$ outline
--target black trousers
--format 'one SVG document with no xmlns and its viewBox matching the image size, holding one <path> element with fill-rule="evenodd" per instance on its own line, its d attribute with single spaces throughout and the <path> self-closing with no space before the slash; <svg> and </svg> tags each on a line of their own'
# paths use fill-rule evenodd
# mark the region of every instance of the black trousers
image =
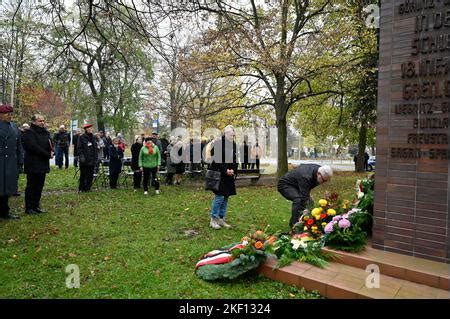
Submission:
<svg viewBox="0 0 450 319">
<path fill-rule="evenodd" d="M 80 165 L 80 172 L 79 187 L 79 191 L 84 192 L 90 191 L 90 190 L 92 186 L 94 171 L 94 166 L 88 166 Z"/>
<path fill-rule="evenodd" d="M 145 168 L 144 166 L 143 171 L 143 183 L 144 191 L 148 191 L 149 184 L 150 178 L 151 176 L 152 186 L 156 187 L 155 188 L 155 190 L 159 190 L 159 186 L 160 187 L 159 183 L 156 179 L 157 169 L 157 167 L 153 168 Z"/>
<path fill-rule="evenodd" d="M 255 167 L 256 164 L 256 169 L 258 169 L 259 171 L 260 167 L 260 160 L 258 159 L 256 159 L 254 163 L 251 164 L 251 169 L 254 169 Z"/>
<path fill-rule="evenodd" d="M 27 183 L 25 191 L 25 210 L 32 209 L 36 209 L 40 208 L 40 201 L 42 193 L 43 188 L 45 183 L 46 173 L 40 173 L 38 174 L 27 174 Z"/>
<path fill-rule="evenodd" d="M 285 198 L 293 202 L 292 205 L 292 209 L 291 218 L 289 224 L 291 227 L 298 222 L 302 212 L 307 206 L 308 202 L 301 199 L 300 193 L 298 189 L 292 186 L 288 185 L 278 185 L 278 190 L 281 195 Z"/>
<path fill-rule="evenodd" d="M 0 217 L 5 217 L 9 214 L 10 208 L 8 204 L 9 196 L 0 196 Z"/>
<path fill-rule="evenodd" d="M 137 189 L 141 188 L 142 178 L 142 172 L 140 171 L 134 171 L 133 176 L 133 184 L 135 189 Z"/>
<path fill-rule="evenodd" d="M 116 169 L 114 170 L 110 170 L 110 177 L 109 175 L 110 187 L 112 189 L 116 189 L 117 187 L 118 179 L 121 172 L 121 169 Z"/>
<path fill-rule="evenodd" d="M 167 173 L 166 176 L 166 182 L 165 180 L 166 185 L 173 185 L 173 181 L 174 173 Z"/>
</svg>

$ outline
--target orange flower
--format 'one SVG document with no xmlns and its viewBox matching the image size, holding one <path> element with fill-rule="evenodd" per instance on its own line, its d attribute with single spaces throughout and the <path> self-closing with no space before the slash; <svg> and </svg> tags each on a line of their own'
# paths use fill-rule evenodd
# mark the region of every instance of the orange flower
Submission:
<svg viewBox="0 0 450 319">
<path fill-rule="evenodd" d="M 254 246 L 255 246 L 256 249 L 261 249 L 263 247 L 263 243 L 261 241 L 257 241 Z"/>
<path fill-rule="evenodd" d="M 269 236 L 268 243 L 271 245 L 275 242 L 276 238 L 275 236 L 271 236 L 270 238 Z"/>
</svg>

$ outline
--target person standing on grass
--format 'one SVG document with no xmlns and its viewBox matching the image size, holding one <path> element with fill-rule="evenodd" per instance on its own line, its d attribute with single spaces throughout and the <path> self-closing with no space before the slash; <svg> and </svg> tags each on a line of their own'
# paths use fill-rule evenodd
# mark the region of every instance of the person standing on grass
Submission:
<svg viewBox="0 0 450 319">
<path fill-rule="evenodd" d="M 82 132 L 81 131 L 80 129 L 77 129 L 76 134 L 74 134 L 73 139 L 73 155 L 74 157 L 73 164 L 75 168 L 78 168 L 78 148 L 77 150 L 79 136 L 80 136 Z"/>
<path fill-rule="evenodd" d="M 19 170 L 22 164 L 23 158 L 22 154 L 21 135 L 16 125 L 11 121 L 13 109 L 10 105 L 1 104 L 0 107 L 0 218 L 5 219 L 18 219 L 20 217 L 10 212 L 10 208 L 8 204 L 9 197 L 17 194 L 18 188 L 18 182 Z"/>
<path fill-rule="evenodd" d="M 219 190 L 215 194 L 212 204 L 210 216 L 210 228 L 219 229 L 223 227 L 230 228 L 231 226 L 225 222 L 229 196 L 236 195 L 235 179 L 238 167 L 237 148 L 235 141 L 234 143 L 235 133 L 233 126 L 229 125 L 224 130 L 224 135 L 215 141 L 214 142 L 211 150 L 212 162 L 209 169 L 221 172 Z"/>
<path fill-rule="evenodd" d="M 70 135 L 67 131 L 64 125 L 61 125 L 58 132 L 54 134 L 53 140 L 55 147 L 55 162 L 59 169 L 62 169 L 63 164 L 63 160 L 65 160 L 65 168 L 68 169 L 69 165 L 69 148 L 71 141 Z"/>
<path fill-rule="evenodd" d="M 176 165 L 172 162 L 171 158 L 170 153 L 176 142 L 176 140 L 174 136 L 170 137 L 170 142 L 166 149 L 166 181 L 166 185 L 173 185 L 173 179 L 174 175 L 176 172 Z"/>
<path fill-rule="evenodd" d="M 78 151 L 79 162 L 80 170 L 79 189 L 79 193 L 83 192 L 87 192 L 91 190 L 94 174 L 94 169 L 96 165 L 97 161 L 97 145 L 95 136 L 93 134 L 93 129 L 92 124 L 87 124 L 83 126 L 84 132 L 79 138 L 77 147 Z"/>
<path fill-rule="evenodd" d="M 23 136 L 23 146 L 25 150 L 24 165 L 24 171 L 27 176 L 27 181 L 25 193 L 25 213 L 32 215 L 43 213 L 46 213 L 40 207 L 40 203 L 42 192 L 45 182 L 46 174 L 50 172 L 50 165 L 49 161 L 53 156 L 53 148 L 50 134 L 45 127 L 45 120 L 43 116 L 39 114 L 32 115 L 30 129 L 26 130 Z"/>
<path fill-rule="evenodd" d="M 157 179 L 157 173 L 159 172 L 159 168 L 161 164 L 161 154 L 158 147 L 153 143 L 151 138 L 147 137 L 145 140 L 144 146 L 141 148 L 139 156 L 139 165 L 143 172 L 143 179 L 144 195 L 148 195 L 149 180 L 151 180 L 152 184 L 155 188 L 155 194 L 160 194 L 159 186 L 159 182 Z"/>
<path fill-rule="evenodd" d="M 131 159 L 131 168 L 133 171 L 133 179 L 134 191 L 136 191 L 141 188 L 142 178 L 142 171 L 140 170 L 139 163 L 139 155 L 143 144 L 143 140 L 141 136 L 137 135 L 135 137 L 135 143 L 132 144 L 131 149 L 132 158 Z"/>
<path fill-rule="evenodd" d="M 301 216 L 301 212 L 308 207 L 312 200 L 310 197 L 310 193 L 313 188 L 330 180 L 333 174 L 331 167 L 327 165 L 322 166 L 315 164 L 301 164 L 301 165 L 285 174 L 284 176 L 280 178 L 277 187 L 280 194 L 287 199 L 293 202 L 292 205 L 292 212 L 289 226 L 291 227 L 296 224 Z"/>
<path fill-rule="evenodd" d="M 115 189 L 117 188 L 117 184 L 118 178 L 122 170 L 122 160 L 124 156 L 124 154 L 122 150 L 119 146 L 119 139 L 115 137 L 112 141 L 113 144 L 109 146 L 109 169 L 110 187 L 111 189 Z"/>
</svg>

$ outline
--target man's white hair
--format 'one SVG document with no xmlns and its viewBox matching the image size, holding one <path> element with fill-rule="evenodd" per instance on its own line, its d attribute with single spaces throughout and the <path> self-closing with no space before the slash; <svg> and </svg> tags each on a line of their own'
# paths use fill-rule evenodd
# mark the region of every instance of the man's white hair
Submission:
<svg viewBox="0 0 450 319">
<path fill-rule="evenodd" d="M 231 125 L 227 125 L 224 129 L 224 133 L 233 132 L 235 131 L 233 126 Z"/>
<path fill-rule="evenodd" d="M 331 167 L 327 165 L 326 165 L 319 167 L 318 171 L 325 179 L 329 180 L 333 175 L 333 171 Z"/>
</svg>

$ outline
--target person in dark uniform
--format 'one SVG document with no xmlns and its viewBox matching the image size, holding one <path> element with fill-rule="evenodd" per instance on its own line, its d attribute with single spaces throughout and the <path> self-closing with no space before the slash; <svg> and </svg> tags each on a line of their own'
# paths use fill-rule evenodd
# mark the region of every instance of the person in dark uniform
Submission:
<svg viewBox="0 0 450 319">
<path fill-rule="evenodd" d="M 111 189 L 115 189 L 117 188 L 117 184 L 118 178 L 122 170 L 122 160 L 124 156 L 124 154 L 122 150 L 119 146 L 119 138 L 115 137 L 112 141 L 113 144 L 109 146 L 109 169 L 110 187 Z"/>
<path fill-rule="evenodd" d="M 317 186 L 330 180 L 333 174 L 331 167 L 327 165 L 323 166 L 315 164 L 301 164 L 300 166 L 290 171 L 280 178 L 278 184 L 278 192 L 287 199 L 293 202 L 292 207 L 292 213 L 289 225 L 291 227 L 298 222 L 302 212 L 312 201 L 310 198 L 310 191 Z"/>
<path fill-rule="evenodd" d="M 5 219 L 19 219 L 19 217 L 11 212 L 8 202 L 10 196 L 17 194 L 18 188 L 18 180 L 19 170 L 22 165 L 23 158 L 22 154 L 21 135 L 16 125 L 11 120 L 11 116 L 13 109 L 10 105 L 2 104 L 0 107 L 0 218 Z"/>
<path fill-rule="evenodd" d="M 30 129 L 26 130 L 23 136 L 23 146 L 25 151 L 24 164 L 24 171 L 27 176 L 27 182 L 25 192 L 25 213 L 32 215 L 46 212 L 40 208 L 40 200 L 42 195 L 42 191 L 45 183 L 46 174 L 50 172 L 50 159 L 53 158 L 53 147 L 50 134 L 45 127 L 45 120 L 43 116 L 39 114 L 32 115 Z"/>
<path fill-rule="evenodd" d="M 93 128 L 91 124 L 87 124 L 82 127 L 85 131 L 84 134 L 80 135 L 77 146 L 78 152 L 80 171 L 79 188 L 79 192 L 87 192 L 91 190 L 93 179 L 94 173 L 94 169 L 96 165 L 97 161 L 97 145 L 95 136 L 93 134 Z"/>
</svg>

